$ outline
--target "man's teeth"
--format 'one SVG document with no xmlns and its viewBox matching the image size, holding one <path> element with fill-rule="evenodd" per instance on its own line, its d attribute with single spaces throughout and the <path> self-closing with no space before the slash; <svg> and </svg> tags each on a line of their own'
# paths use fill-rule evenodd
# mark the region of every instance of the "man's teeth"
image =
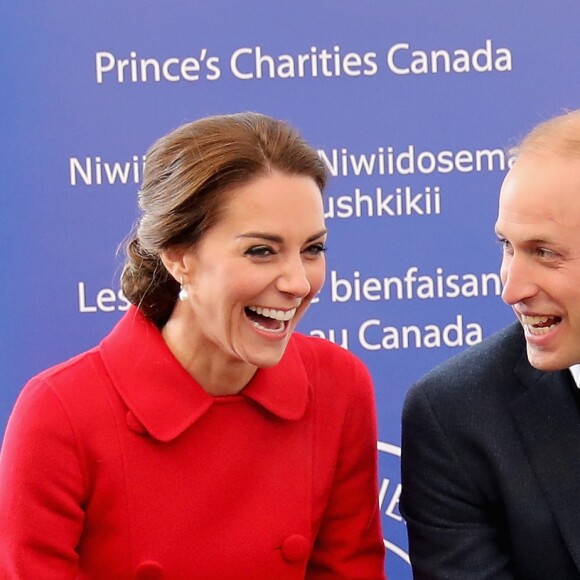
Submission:
<svg viewBox="0 0 580 580">
<path fill-rule="evenodd" d="M 532 316 L 522 315 L 521 320 L 531 334 L 538 335 L 544 335 L 554 328 L 555 328 L 558 323 L 559 319 L 548 316 Z M 552 324 L 546 324 L 551 320 Z"/>
<path fill-rule="evenodd" d="M 532 316 L 522 315 L 521 318 L 523 323 L 526 324 L 531 325 L 540 324 L 548 322 L 551 318 L 552 317 L 544 316 Z"/>
<path fill-rule="evenodd" d="M 262 316 L 280 321 L 287 321 L 291 320 L 294 316 L 296 312 L 296 308 L 286 311 L 279 310 L 259 307 L 260 306 L 249 306 L 248 309 Z"/>
</svg>

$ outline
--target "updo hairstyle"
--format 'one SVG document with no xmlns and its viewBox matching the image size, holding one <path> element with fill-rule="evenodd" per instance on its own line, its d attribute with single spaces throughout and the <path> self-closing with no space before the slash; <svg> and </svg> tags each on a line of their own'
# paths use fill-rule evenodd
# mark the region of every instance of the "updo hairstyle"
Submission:
<svg viewBox="0 0 580 580">
<path fill-rule="evenodd" d="M 248 112 L 236 114 L 208 117 L 183 125 L 155 142 L 147 152 L 142 185 L 139 194 L 139 207 L 141 216 L 126 244 L 126 260 L 121 276 L 121 286 L 126 298 L 161 328 L 173 310 L 179 290 L 179 283 L 167 271 L 160 258 L 161 251 L 180 246 L 193 247 L 221 217 L 221 210 L 227 202 L 231 191 L 275 170 L 288 174 L 312 177 L 322 192 L 327 182 L 327 172 L 318 154 L 286 123 L 261 114 Z"/>
</svg>

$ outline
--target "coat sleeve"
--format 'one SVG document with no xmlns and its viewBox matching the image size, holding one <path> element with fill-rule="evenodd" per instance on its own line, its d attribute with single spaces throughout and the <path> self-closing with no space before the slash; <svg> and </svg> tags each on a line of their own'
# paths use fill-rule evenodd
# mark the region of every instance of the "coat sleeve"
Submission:
<svg viewBox="0 0 580 580">
<path fill-rule="evenodd" d="M 41 381 L 35 380 L 25 387 L 16 404 L 8 423 L 0 457 L 0 567 L 0 578 L 59 580 L 75 577 L 78 561 L 77 547 L 83 524 L 83 480 L 71 425 L 58 399 L 52 390 Z"/>
<path fill-rule="evenodd" d="M 308 580 L 335 579 L 363 579 L 372 580 L 385 578 L 384 564 L 385 552 L 380 521 L 380 512 L 378 503 L 377 440 L 377 431 L 373 385 L 369 373 L 359 360 L 354 360 L 354 374 L 349 377 L 342 377 L 338 383 L 354 381 L 352 390 L 354 398 L 349 401 L 347 414 L 344 422 L 332 492 L 314 546 L 306 576 Z M 340 384 L 335 384 L 335 388 L 341 388 Z"/>
<path fill-rule="evenodd" d="M 480 580 L 508 580 L 516 578 L 510 570 L 508 549 L 501 535 L 501 518 L 488 503 L 477 484 L 477 472 L 469 462 L 469 456 L 454 445 L 454 426 L 449 419 L 441 421 L 422 385 L 418 384 L 408 391 L 403 409 L 402 426 L 402 490 L 400 508 L 407 524 L 410 557 L 415 580 Z"/>
</svg>

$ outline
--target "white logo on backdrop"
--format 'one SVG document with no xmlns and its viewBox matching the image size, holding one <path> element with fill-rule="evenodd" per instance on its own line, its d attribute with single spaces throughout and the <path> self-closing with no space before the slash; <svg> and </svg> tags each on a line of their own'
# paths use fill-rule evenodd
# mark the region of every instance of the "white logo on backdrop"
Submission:
<svg viewBox="0 0 580 580">
<path fill-rule="evenodd" d="M 409 565 L 410 559 L 405 547 L 401 547 L 401 542 L 397 538 L 406 539 L 406 531 L 404 521 L 398 510 L 399 499 L 401 491 L 400 474 L 400 461 L 401 451 L 400 447 L 378 440 L 377 447 L 380 453 L 379 460 L 379 473 L 380 477 L 379 492 L 379 504 L 381 511 L 384 540 L 388 553 L 396 555 Z"/>
</svg>

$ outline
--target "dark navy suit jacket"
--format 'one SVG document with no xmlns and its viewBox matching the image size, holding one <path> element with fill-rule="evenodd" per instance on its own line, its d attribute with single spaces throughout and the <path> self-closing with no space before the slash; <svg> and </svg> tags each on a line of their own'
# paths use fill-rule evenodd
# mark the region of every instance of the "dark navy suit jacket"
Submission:
<svg viewBox="0 0 580 580">
<path fill-rule="evenodd" d="M 403 410 L 401 511 L 407 522 L 414 579 L 445 580 L 499 579 L 563 580 L 580 578 L 580 411 L 570 371 L 544 372 L 532 368 L 527 359 L 521 325 L 516 322 L 480 344 L 456 356 L 429 373 L 409 390 Z"/>
</svg>

